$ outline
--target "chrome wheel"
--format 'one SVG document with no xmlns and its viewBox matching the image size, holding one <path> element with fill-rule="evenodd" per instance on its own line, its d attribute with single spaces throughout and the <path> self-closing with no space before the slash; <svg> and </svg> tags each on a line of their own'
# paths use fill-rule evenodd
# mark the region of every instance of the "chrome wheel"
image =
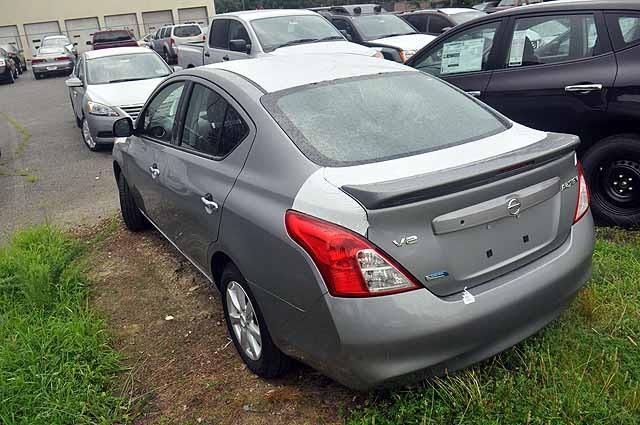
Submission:
<svg viewBox="0 0 640 425">
<path fill-rule="evenodd" d="M 96 148 L 96 144 L 92 138 L 90 130 L 88 123 L 86 119 L 84 119 L 82 125 L 82 132 L 83 138 L 88 147 L 92 150 Z"/>
<path fill-rule="evenodd" d="M 252 360 L 256 361 L 260 358 L 262 351 L 262 342 L 259 323 L 253 306 L 248 296 L 240 284 L 235 281 L 230 281 L 227 286 L 226 293 L 226 302 L 230 323 L 236 339 L 244 354 Z"/>
</svg>

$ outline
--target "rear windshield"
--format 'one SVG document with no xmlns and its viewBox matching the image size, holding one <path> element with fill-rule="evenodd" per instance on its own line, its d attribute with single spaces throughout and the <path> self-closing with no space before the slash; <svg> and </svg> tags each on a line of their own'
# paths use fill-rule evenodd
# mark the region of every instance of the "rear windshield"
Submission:
<svg viewBox="0 0 640 425">
<path fill-rule="evenodd" d="M 127 31 L 111 31 L 107 32 L 97 33 L 94 36 L 94 42 L 110 42 L 125 41 L 129 40 L 133 38 L 131 34 Z"/>
<path fill-rule="evenodd" d="M 365 39 L 370 40 L 401 35 L 413 34 L 416 33 L 415 29 L 404 20 L 395 15 L 389 14 L 381 14 L 379 15 L 373 15 L 361 16 L 353 20 L 355 24 L 363 35 Z"/>
<path fill-rule="evenodd" d="M 188 37 L 197 36 L 201 34 L 202 33 L 201 28 L 197 25 L 190 25 L 188 26 L 179 26 L 174 28 L 174 36 L 179 37 Z"/>
<path fill-rule="evenodd" d="M 458 25 L 466 22 L 486 15 L 486 12 L 476 11 L 469 11 L 467 12 L 458 13 L 450 15 L 450 18 Z"/>
<path fill-rule="evenodd" d="M 67 37 L 56 37 L 54 38 L 50 38 L 44 39 L 41 45 L 43 47 L 65 46 L 69 44 L 71 44 Z"/>
<path fill-rule="evenodd" d="M 308 158 L 319 165 L 336 167 L 383 161 L 428 152 L 490 136 L 506 130 L 509 124 L 484 106 L 440 81 L 420 72 L 398 72 L 371 76 L 344 79 L 289 89 L 263 96 L 262 103 L 297 146 Z"/>
</svg>

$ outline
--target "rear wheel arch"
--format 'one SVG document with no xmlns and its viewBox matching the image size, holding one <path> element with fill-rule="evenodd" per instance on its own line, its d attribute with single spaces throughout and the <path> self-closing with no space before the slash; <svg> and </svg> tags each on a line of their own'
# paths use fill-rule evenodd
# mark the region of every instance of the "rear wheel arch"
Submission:
<svg viewBox="0 0 640 425">
<path fill-rule="evenodd" d="M 229 255 L 222 251 L 218 251 L 213 254 L 211 261 L 211 274 L 215 285 L 221 290 L 221 278 L 224 271 L 229 265 L 233 265 L 237 269 L 239 269 L 235 262 L 231 258 Z"/>
<path fill-rule="evenodd" d="M 118 181 L 122 171 L 120 166 L 118 162 L 114 160 L 113 165 L 113 169 L 116 182 Z"/>
</svg>

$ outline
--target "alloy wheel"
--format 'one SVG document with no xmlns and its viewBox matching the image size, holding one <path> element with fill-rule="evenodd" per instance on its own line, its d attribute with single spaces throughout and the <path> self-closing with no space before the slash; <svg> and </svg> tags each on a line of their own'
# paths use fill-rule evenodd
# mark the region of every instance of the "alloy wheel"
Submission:
<svg viewBox="0 0 640 425">
<path fill-rule="evenodd" d="M 82 132 L 83 138 L 88 147 L 93 150 L 96 146 L 95 142 L 92 137 L 88 123 L 86 119 L 84 119 L 82 125 Z"/>
<path fill-rule="evenodd" d="M 227 285 L 226 294 L 226 301 L 230 323 L 234 333 L 234 335 L 244 354 L 252 360 L 256 361 L 260 358 L 262 351 L 262 341 L 258 319 L 251 301 L 247 294 L 239 283 L 232 281 Z"/>
</svg>

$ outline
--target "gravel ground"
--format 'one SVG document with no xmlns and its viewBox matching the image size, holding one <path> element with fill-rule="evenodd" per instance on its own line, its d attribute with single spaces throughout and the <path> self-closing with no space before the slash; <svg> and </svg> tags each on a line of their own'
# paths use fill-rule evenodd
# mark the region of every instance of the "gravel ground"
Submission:
<svg viewBox="0 0 640 425">
<path fill-rule="evenodd" d="M 111 154 L 109 150 L 93 153 L 85 147 L 74 119 L 64 76 L 48 78 L 36 81 L 30 71 L 21 76 L 14 85 L 0 84 L 0 171 L 0 243 L 6 240 L 13 231 L 20 227 L 46 221 L 65 227 L 96 222 L 99 218 L 113 215 L 118 209 L 116 186 L 112 177 Z"/>
</svg>

